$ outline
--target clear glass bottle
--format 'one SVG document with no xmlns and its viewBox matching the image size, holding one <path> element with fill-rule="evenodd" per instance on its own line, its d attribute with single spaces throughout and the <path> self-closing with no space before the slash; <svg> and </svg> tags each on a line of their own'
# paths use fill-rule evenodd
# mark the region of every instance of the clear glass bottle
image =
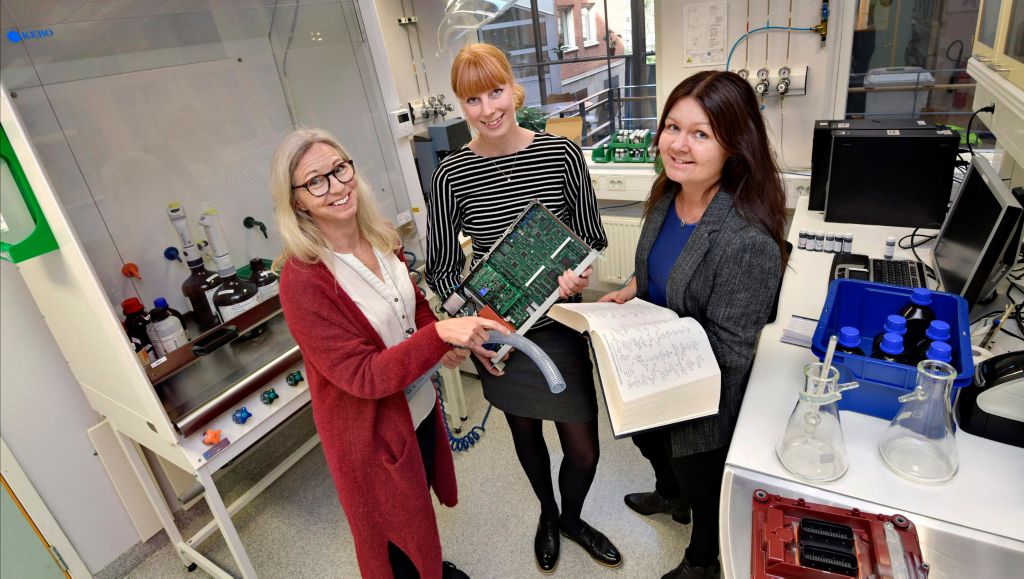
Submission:
<svg viewBox="0 0 1024 579">
<path fill-rule="evenodd" d="M 920 482 L 941 482 L 951 479 L 958 470 L 958 456 L 953 430 L 950 397 L 952 385 L 957 375 L 956 370 L 947 363 L 926 359 L 917 365 L 917 383 L 914 391 L 898 398 L 903 404 L 880 439 L 878 448 L 884 462 L 899 475 L 910 480 Z"/>
<path fill-rule="evenodd" d="M 212 209 L 207 209 L 200 218 L 199 222 L 205 230 L 214 255 L 214 262 L 217 268 L 222 284 L 214 291 L 213 302 L 224 323 L 259 304 L 258 288 L 253 283 L 240 279 L 230 258 L 230 254 L 216 210 Z"/>
<path fill-rule="evenodd" d="M 782 465 L 796 476 L 808 481 L 823 482 L 835 480 L 842 476 L 848 468 L 846 449 L 836 402 L 841 398 L 841 391 L 858 386 L 856 382 L 838 384 L 839 372 L 834 365 L 829 367 L 827 376 L 821 377 L 823 362 L 807 364 L 804 369 L 805 380 L 796 405 L 789 418 L 784 436 L 776 446 L 776 454 Z"/>
</svg>

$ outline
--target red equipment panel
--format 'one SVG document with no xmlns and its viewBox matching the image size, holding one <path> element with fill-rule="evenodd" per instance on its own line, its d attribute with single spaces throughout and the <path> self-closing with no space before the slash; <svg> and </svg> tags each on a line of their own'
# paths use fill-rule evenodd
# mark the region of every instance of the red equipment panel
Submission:
<svg viewBox="0 0 1024 579">
<path fill-rule="evenodd" d="M 807 502 L 804 498 L 790 499 L 758 489 L 753 492 L 752 510 L 751 578 L 759 579 L 779 578 L 794 579 L 835 579 L 841 577 L 877 578 L 900 577 L 924 579 L 928 576 L 929 566 L 923 561 L 915 525 L 901 514 L 888 515 L 865 513 L 856 508 L 846 509 Z"/>
</svg>

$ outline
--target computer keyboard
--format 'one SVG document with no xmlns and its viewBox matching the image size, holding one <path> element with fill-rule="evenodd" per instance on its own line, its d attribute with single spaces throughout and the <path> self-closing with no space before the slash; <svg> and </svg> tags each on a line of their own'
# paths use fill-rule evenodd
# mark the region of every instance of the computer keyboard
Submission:
<svg viewBox="0 0 1024 579">
<path fill-rule="evenodd" d="M 871 259 L 871 277 L 872 281 L 914 288 L 927 287 L 922 265 L 918 261 L 904 260 L 893 260 Z"/>
</svg>

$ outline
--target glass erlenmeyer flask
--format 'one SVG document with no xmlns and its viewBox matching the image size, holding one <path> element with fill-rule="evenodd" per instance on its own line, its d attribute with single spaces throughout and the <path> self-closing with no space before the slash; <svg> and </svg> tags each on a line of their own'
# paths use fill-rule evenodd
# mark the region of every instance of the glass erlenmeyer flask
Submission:
<svg viewBox="0 0 1024 579">
<path fill-rule="evenodd" d="M 903 404 L 880 439 L 878 446 L 882 459 L 894 471 L 905 478 L 920 482 L 941 482 L 951 479 L 958 471 L 958 458 L 951 418 L 950 389 L 958 373 L 953 367 L 943 362 L 932 360 L 924 360 L 917 365 L 917 384 L 915 390 L 899 398 Z"/>
<path fill-rule="evenodd" d="M 825 482 L 838 479 L 846 472 L 848 465 L 845 444 L 836 402 L 841 398 L 840 391 L 859 386 L 856 382 L 838 384 L 839 372 L 835 366 L 830 365 L 826 377 L 822 377 L 822 363 L 807 364 L 804 369 L 805 381 L 796 405 L 789 418 L 785 434 L 776 447 L 777 456 L 784 467 L 797 476 L 808 481 Z"/>
</svg>

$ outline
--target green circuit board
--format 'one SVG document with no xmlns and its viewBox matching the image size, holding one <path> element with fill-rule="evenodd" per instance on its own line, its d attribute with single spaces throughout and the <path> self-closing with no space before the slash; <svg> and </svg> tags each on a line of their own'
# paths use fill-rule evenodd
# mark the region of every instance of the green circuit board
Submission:
<svg viewBox="0 0 1024 579">
<path fill-rule="evenodd" d="M 596 253 L 542 204 L 534 200 L 470 273 L 463 285 L 466 296 L 479 305 L 486 305 L 518 329 L 527 322 L 558 289 L 557 278 L 567 269 L 576 270 L 583 263 L 592 261 Z"/>
</svg>

